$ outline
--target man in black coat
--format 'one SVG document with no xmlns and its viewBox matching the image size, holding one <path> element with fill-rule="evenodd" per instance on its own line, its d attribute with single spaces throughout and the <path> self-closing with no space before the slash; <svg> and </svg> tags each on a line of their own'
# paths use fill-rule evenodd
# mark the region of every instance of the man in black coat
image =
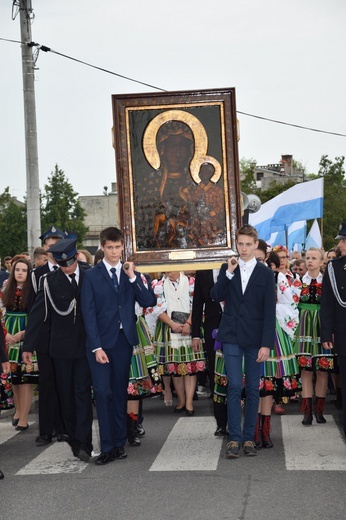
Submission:
<svg viewBox="0 0 346 520">
<path fill-rule="evenodd" d="M 207 359 L 207 367 L 210 384 L 211 394 L 213 398 L 214 379 L 215 357 L 214 345 L 215 341 L 212 336 L 213 330 L 218 329 L 222 315 L 222 304 L 212 300 L 210 296 L 210 292 L 216 281 L 219 273 L 218 269 L 212 270 L 202 270 L 196 272 L 192 310 L 192 343 L 194 348 L 200 349 L 204 347 Z M 226 435 L 227 417 L 227 410 L 225 405 L 217 402 L 213 402 L 214 414 L 217 423 L 216 436 Z M 202 337 L 204 340 L 204 345 L 202 345 Z"/>
<path fill-rule="evenodd" d="M 91 391 L 91 377 L 86 356 L 86 334 L 80 304 L 81 289 L 84 277 L 84 269 L 77 263 L 76 239 L 65 239 L 58 242 L 49 249 L 61 268 L 46 275 L 29 316 L 25 337 L 23 358 L 29 362 L 40 331 L 40 324 L 44 322 L 49 324 L 50 339 L 48 353 L 53 362 L 56 382 L 65 430 L 69 437 L 68 441 L 75 456 L 84 461 L 89 461 L 92 450 L 92 414 Z"/>
<path fill-rule="evenodd" d="M 341 256 L 333 259 L 329 261 L 323 279 L 321 305 L 320 315 L 321 319 L 321 341 L 326 349 L 334 348 L 337 358 L 340 371 L 340 375 L 342 390 L 343 404 L 343 428 L 346 436 L 346 221 L 339 226 L 339 233 L 336 238 Z"/>
<path fill-rule="evenodd" d="M 65 439 L 64 430 L 55 378 L 55 373 L 52 359 L 49 354 L 50 332 L 49 324 L 46 320 L 42 325 L 40 329 L 40 334 L 37 338 L 36 344 L 31 347 L 36 351 L 39 368 L 39 435 L 35 441 L 38 446 L 43 446 L 52 442 L 54 432 L 57 436 L 57 440 L 62 441 Z M 48 262 L 42 266 L 35 269 L 31 272 L 30 279 L 30 285 L 28 299 L 28 312 L 29 315 L 39 290 L 40 281 L 43 276 L 55 271 L 59 267 L 52 255 L 48 253 Z M 46 251 L 57 242 L 65 238 L 64 232 L 52 226 L 39 237 L 42 241 L 43 247 Z"/>
</svg>

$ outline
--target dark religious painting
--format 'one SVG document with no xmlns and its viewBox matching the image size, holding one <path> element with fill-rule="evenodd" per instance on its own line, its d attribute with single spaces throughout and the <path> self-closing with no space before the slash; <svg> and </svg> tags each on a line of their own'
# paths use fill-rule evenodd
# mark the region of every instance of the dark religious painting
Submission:
<svg viewBox="0 0 346 520">
<path fill-rule="evenodd" d="M 120 221 L 125 240 L 125 257 L 134 261 L 143 270 L 154 264 L 157 269 L 190 267 L 209 268 L 210 261 L 215 264 L 225 259 L 230 248 L 234 247 L 235 231 L 241 221 L 237 142 L 237 127 L 234 89 L 212 90 L 112 96 Z"/>
</svg>

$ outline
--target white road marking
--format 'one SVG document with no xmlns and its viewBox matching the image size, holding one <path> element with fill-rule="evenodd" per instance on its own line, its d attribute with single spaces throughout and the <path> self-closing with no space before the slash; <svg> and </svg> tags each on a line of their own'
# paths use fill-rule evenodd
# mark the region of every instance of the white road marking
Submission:
<svg viewBox="0 0 346 520">
<path fill-rule="evenodd" d="M 302 418 L 296 415 L 281 417 L 282 429 L 286 466 L 286 470 L 303 471 L 346 471 L 346 445 L 332 415 L 324 415 L 328 423 L 322 424 L 317 424 L 314 420 L 311 426 L 303 426 L 301 423 Z"/>
<path fill-rule="evenodd" d="M 222 443 L 219 439 L 214 437 L 215 425 L 215 419 L 212 417 L 190 417 L 188 418 L 180 418 L 175 425 L 151 467 L 149 471 L 216 471 L 219 460 Z"/>
<path fill-rule="evenodd" d="M 0 427 L 0 445 L 4 443 L 8 440 L 22 432 L 17 431 L 10 421 L 6 422 L 1 422 Z M 30 428 L 30 426 L 35 422 L 29 421 L 28 423 Z M 22 433 L 25 434 L 25 432 Z"/>
<path fill-rule="evenodd" d="M 87 467 L 88 463 L 80 461 L 73 456 L 70 446 L 65 442 L 55 442 L 47 448 L 16 473 L 16 475 L 54 474 L 63 473 L 80 473 Z"/>
<path fill-rule="evenodd" d="M 81 473 L 89 464 L 81 461 L 73 456 L 70 446 L 65 442 L 53 442 L 52 444 L 47 446 L 47 448 L 15 474 L 18 475 L 48 474 L 71 473 Z M 93 436 L 94 454 L 99 451 L 99 438 L 98 425 L 97 421 L 93 421 Z"/>
</svg>

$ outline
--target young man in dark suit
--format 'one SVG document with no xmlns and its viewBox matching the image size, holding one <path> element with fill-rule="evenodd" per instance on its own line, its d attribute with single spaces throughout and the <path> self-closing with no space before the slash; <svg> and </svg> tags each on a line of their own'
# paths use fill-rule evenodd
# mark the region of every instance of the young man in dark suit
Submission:
<svg viewBox="0 0 346 520">
<path fill-rule="evenodd" d="M 31 354 L 40 333 L 40 327 L 42 323 L 47 323 L 49 332 L 49 346 L 48 353 L 53 363 L 55 378 L 64 425 L 73 454 L 81 460 L 88 462 L 91 456 L 92 448 L 92 414 L 91 391 L 91 377 L 86 355 L 86 334 L 81 309 L 80 301 L 84 275 L 84 270 L 77 261 L 76 239 L 65 239 L 59 241 L 48 250 L 53 256 L 60 268 L 44 277 L 38 294 L 29 316 L 23 349 L 23 358 L 30 362 Z"/>
<path fill-rule="evenodd" d="M 339 233 L 336 237 L 341 256 L 334 258 L 328 262 L 322 284 L 322 293 L 320 314 L 321 322 L 321 341 L 325 349 L 334 349 L 337 356 L 342 390 L 343 412 L 343 428 L 346 436 L 346 222 L 340 223 Z"/>
<path fill-rule="evenodd" d="M 101 248 L 105 257 L 93 269 L 86 271 L 82 292 L 82 309 L 87 335 L 87 355 L 92 376 L 101 440 L 101 453 L 95 462 L 100 466 L 118 459 L 124 459 L 127 455 L 124 448 L 127 436 L 126 431 L 127 416 L 126 412 L 128 379 L 133 347 L 139 343 L 136 327 L 135 300 L 143 307 L 152 307 L 157 303 L 153 293 L 146 289 L 132 262 L 120 263 L 124 247 L 124 240 L 121 231 L 113 226 L 100 231 Z"/>
<path fill-rule="evenodd" d="M 257 418 L 259 398 L 259 387 L 261 363 L 269 357 L 269 352 L 274 347 L 276 297 L 273 272 L 267 267 L 256 260 L 255 253 L 258 243 L 257 231 L 251 225 L 244 225 L 236 232 L 236 243 L 239 256 L 239 261 L 231 257 L 227 263 L 222 265 L 217 282 L 211 291 L 211 297 L 216 301 L 225 303 L 224 311 L 218 331 L 217 339 L 223 343 L 223 350 L 228 381 L 227 404 L 229 435 L 230 441 L 227 445 L 226 458 L 239 458 L 241 445 L 245 455 L 252 456 L 257 455 L 254 440 L 254 435 Z M 243 384 L 243 357 L 245 362 L 245 382 L 246 402 L 243 429 L 241 425 L 242 414 L 241 401 L 241 396 Z"/>
</svg>

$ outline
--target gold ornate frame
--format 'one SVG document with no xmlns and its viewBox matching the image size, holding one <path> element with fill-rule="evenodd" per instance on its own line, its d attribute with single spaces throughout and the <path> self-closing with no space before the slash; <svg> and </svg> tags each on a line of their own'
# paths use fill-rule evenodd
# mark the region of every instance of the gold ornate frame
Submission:
<svg viewBox="0 0 346 520">
<path fill-rule="evenodd" d="M 218 266 L 228 255 L 230 247 L 234 249 L 236 228 L 240 225 L 241 219 L 235 90 L 231 89 L 122 95 L 113 95 L 112 99 L 120 224 L 125 238 L 124 258 L 133 260 L 139 270 L 146 272 L 206 269 Z M 164 160 L 168 163 L 169 157 L 182 141 L 185 146 L 186 164 L 175 168 L 163 166 Z"/>
</svg>

